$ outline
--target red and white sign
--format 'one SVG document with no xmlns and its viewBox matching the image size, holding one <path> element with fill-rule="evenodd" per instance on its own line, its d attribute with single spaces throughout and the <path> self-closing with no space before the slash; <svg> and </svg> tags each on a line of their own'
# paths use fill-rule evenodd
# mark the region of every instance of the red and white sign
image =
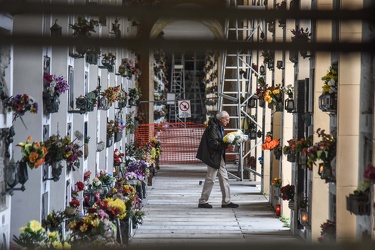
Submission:
<svg viewBox="0 0 375 250">
<path fill-rule="evenodd" d="M 187 118 L 191 117 L 190 100 L 180 100 L 182 101 L 178 101 L 179 117 L 182 118 Z"/>
</svg>

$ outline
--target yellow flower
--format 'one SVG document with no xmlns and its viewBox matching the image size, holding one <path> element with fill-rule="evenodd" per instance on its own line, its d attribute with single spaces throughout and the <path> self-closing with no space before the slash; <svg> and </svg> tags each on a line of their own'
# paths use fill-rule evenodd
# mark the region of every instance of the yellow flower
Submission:
<svg viewBox="0 0 375 250">
<path fill-rule="evenodd" d="M 68 228 L 74 228 L 77 224 L 76 220 L 72 220 L 74 221 L 69 222 L 68 226 L 70 227 Z"/>
<path fill-rule="evenodd" d="M 268 95 L 266 96 L 264 96 L 264 101 L 268 102 L 269 103 L 273 102 L 272 101 L 272 97 Z"/>
<path fill-rule="evenodd" d="M 97 219 L 93 220 L 91 223 L 93 227 L 98 227 L 100 225 L 100 221 L 97 217 Z"/>
<path fill-rule="evenodd" d="M 52 244 L 55 249 L 62 249 L 63 247 L 61 242 L 53 242 Z"/>
<path fill-rule="evenodd" d="M 330 86 L 328 84 L 324 84 L 322 87 L 324 92 L 327 92 L 328 93 L 330 89 Z"/>
<path fill-rule="evenodd" d="M 63 244 L 63 248 L 66 249 L 71 249 L 71 245 L 69 243 L 65 242 Z"/>
<path fill-rule="evenodd" d="M 280 93 L 280 89 L 276 88 L 278 89 L 274 89 L 272 93 L 275 95 L 278 95 Z"/>
<path fill-rule="evenodd" d="M 42 228 L 40 223 L 38 221 L 34 220 L 33 220 L 28 223 L 28 227 L 34 232 L 36 232 L 40 230 L 43 230 L 43 228 Z"/>
<path fill-rule="evenodd" d="M 83 224 L 80 228 L 81 233 L 82 232 L 85 232 L 88 228 L 87 224 Z"/>
<path fill-rule="evenodd" d="M 23 227 L 19 228 L 20 233 L 21 232 L 24 232 L 26 229 L 26 227 Z"/>
<path fill-rule="evenodd" d="M 55 231 L 51 232 L 49 232 L 48 235 L 50 238 L 56 238 L 57 236 L 57 232 Z"/>
</svg>

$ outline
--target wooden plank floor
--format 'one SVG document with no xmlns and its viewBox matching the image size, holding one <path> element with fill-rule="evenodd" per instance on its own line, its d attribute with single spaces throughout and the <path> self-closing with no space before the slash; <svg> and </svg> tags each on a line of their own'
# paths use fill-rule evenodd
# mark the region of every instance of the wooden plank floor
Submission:
<svg viewBox="0 0 375 250">
<path fill-rule="evenodd" d="M 204 181 L 206 166 L 202 164 L 195 164 L 191 165 L 163 165 L 154 178 L 152 187 L 148 185 L 143 210 L 145 214 L 143 224 L 134 230 L 134 234 L 130 240 L 129 247 L 137 247 L 166 246 L 176 245 L 185 246 L 230 245 L 245 245 L 264 242 L 271 243 L 301 243 L 301 241 L 295 238 L 287 227 L 284 227 L 284 223 L 274 216 L 274 212 L 271 208 L 266 198 L 261 194 L 255 183 L 248 180 L 240 181 L 230 178 L 232 201 L 240 205 L 238 209 L 221 208 L 221 194 L 218 181 L 216 182 L 209 201 L 213 205 L 213 209 L 201 209 L 197 207 L 202 187 L 200 182 Z"/>
</svg>

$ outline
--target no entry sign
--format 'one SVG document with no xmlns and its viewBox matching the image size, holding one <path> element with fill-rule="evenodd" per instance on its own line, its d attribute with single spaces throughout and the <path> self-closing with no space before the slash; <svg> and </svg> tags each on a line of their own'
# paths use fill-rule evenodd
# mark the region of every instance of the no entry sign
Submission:
<svg viewBox="0 0 375 250">
<path fill-rule="evenodd" d="M 190 100 L 180 100 L 182 101 L 178 101 L 179 115 L 180 118 L 187 118 L 191 117 Z"/>
</svg>

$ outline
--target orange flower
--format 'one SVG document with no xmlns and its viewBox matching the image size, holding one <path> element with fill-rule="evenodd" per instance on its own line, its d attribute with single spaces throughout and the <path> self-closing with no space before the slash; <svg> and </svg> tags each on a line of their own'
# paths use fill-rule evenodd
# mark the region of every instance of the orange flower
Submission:
<svg viewBox="0 0 375 250">
<path fill-rule="evenodd" d="M 272 141 L 272 137 L 270 136 L 266 136 L 265 141 L 267 143 L 271 142 Z"/>
<path fill-rule="evenodd" d="M 39 149 L 40 147 L 40 143 L 38 142 L 34 142 L 33 146 L 35 149 Z"/>
<path fill-rule="evenodd" d="M 34 168 L 37 168 L 43 164 L 44 162 L 44 158 L 37 160 L 34 166 L 36 167 Z"/>
<path fill-rule="evenodd" d="M 32 137 L 30 136 L 28 136 L 26 142 L 27 145 L 32 139 Z"/>
<path fill-rule="evenodd" d="M 35 163 L 39 156 L 36 152 L 31 152 L 29 156 L 29 160 L 31 163 Z"/>
</svg>

